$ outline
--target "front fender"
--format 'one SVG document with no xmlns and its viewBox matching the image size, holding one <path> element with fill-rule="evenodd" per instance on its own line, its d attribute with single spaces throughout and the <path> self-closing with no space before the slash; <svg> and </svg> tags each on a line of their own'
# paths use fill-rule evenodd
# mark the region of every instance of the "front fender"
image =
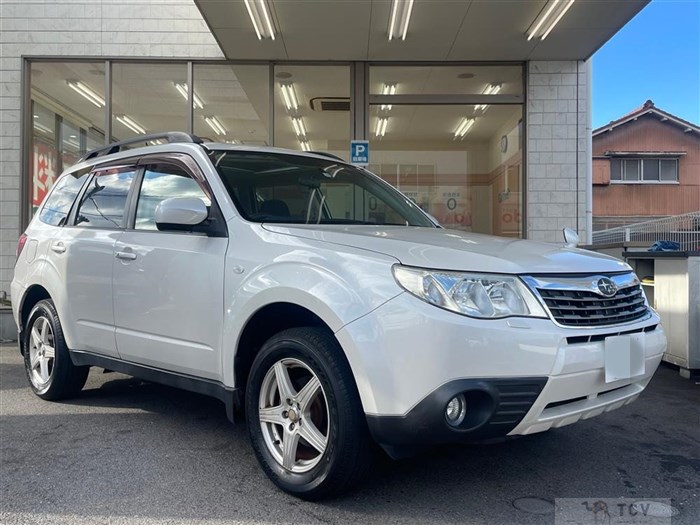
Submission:
<svg viewBox="0 0 700 525">
<path fill-rule="evenodd" d="M 276 303 L 288 303 L 300 306 L 314 313 L 334 332 L 341 330 L 345 325 L 365 315 L 402 292 L 391 276 L 391 263 L 383 258 L 358 259 L 352 271 L 348 271 L 346 258 L 339 257 L 336 251 L 333 255 L 315 251 L 314 259 L 322 258 L 322 265 L 307 261 L 293 260 L 287 257 L 256 269 L 236 287 L 234 278 L 226 281 L 226 297 L 228 301 L 225 306 L 222 354 L 224 384 L 235 385 L 233 364 L 242 331 L 255 313 L 265 306 Z"/>
</svg>

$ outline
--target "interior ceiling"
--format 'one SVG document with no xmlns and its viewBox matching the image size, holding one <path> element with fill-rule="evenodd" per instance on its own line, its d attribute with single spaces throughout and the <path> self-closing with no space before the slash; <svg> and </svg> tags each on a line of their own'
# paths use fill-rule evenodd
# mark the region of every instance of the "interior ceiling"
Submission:
<svg viewBox="0 0 700 525">
<path fill-rule="evenodd" d="M 276 40 L 258 40 L 243 1 L 194 0 L 227 57 L 233 59 L 324 60 L 422 60 L 507 61 L 587 59 L 645 6 L 651 0 L 577 0 L 546 39 L 527 41 L 526 31 L 546 4 L 546 0 L 415 0 L 406 41 L 387 39 L 391 0 L 268 0 L 277 32 Z"/>
</svg>

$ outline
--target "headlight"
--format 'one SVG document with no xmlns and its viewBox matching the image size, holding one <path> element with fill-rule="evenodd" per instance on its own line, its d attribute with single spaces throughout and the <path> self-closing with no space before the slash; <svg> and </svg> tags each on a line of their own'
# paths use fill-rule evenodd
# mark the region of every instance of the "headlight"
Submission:
<svg viewBox="0 0 700 525">
<path fill-rule="evenodd" d="M 420 269 L 394 265 L 393 270 L 394 276 L 400 286 L 412 294 L 427 302 L 452 311 L 477 318 L 498 318 L 514 316 L 547 317 L 541 305 L 518 277 L 509 275 L 479 274 Z"/>
</svg>

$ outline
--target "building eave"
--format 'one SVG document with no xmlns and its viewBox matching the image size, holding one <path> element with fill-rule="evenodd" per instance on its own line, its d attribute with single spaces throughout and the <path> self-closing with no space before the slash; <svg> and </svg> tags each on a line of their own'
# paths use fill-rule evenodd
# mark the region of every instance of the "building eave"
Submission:
<svg viewBox="0 0 700 525">
<path fill-rule="evenodd" d="M 667 112 L 655 107 L 651 101 L 647 101 L 642 107 L 619 119 L 593 130 L 593 137 L 609 132 L 625 124 L 637 121 L 639 117 L 649 115 L 657 118 L 662 122 L 674 125 L 681 129 L 686 133 L 696 133 L 700 134 L 700 126 L 693 124 Z"/>
</svg>

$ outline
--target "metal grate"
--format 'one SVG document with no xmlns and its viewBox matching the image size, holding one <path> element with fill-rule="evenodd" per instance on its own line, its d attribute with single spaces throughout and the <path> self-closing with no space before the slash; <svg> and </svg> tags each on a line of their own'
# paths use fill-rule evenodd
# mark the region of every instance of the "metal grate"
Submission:
<svg viewBox="0 0 700 525">
<path fill-rule="evenodd" d="M 495 384 L 498 391 L 499 402 L 496 410 L 489 420 L 488 425 L 494 426 L 507 425 L 513 428 L 520 422 L 531 408 L 542 390 L 545 382 L 538 383 L 512 384 Z"/>
<path fill-rule="evenodd" d="M 642 290 L 639 284 L 619 289 L 613 297 L 604 297 L 592 291 L 564 289 L 538 288 L 539 293 L 556 321 L 562 325 L 571 326 L 601 326 L 618 324 L 632 321 L 642 318 L 647 314 L 648 310 Z"/>
<path fill-rule="evenodd" d="M 350 111 L 350 99 L 345 97 L 316 97 L 310 100 L 310 106 L 313 111 Z"/>
</svg>

